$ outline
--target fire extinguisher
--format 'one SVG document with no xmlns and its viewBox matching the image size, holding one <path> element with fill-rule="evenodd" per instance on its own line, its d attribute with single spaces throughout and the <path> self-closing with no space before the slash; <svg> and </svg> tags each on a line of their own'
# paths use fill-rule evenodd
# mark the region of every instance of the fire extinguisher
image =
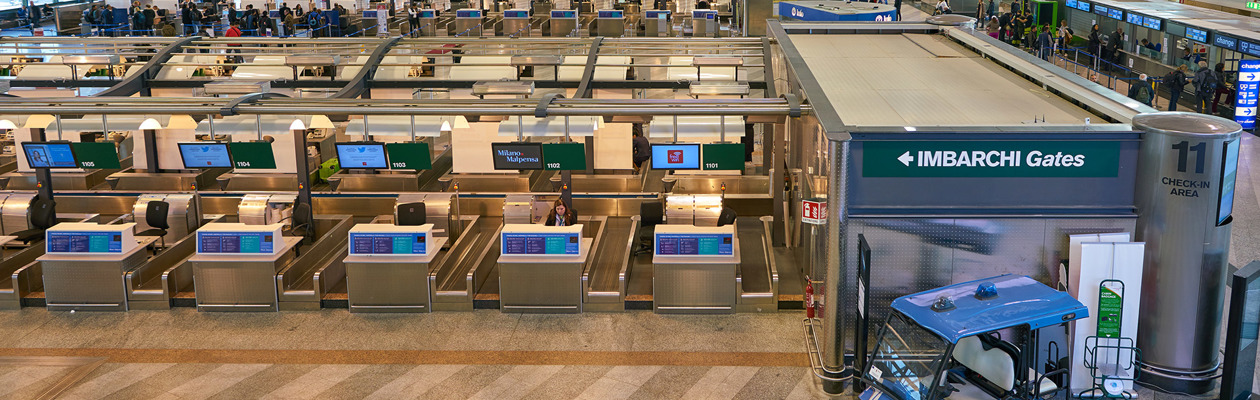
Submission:
<svg viewBox="0 0 1260 400">
<path fill-rule="evenodd" d="M 815 315 L 815 307 L 813 297 L 814 291 L 812 281 L 807 275 L 806 278 L 806 285 L 804 291 L 804 300 L 806 312 L 806 317 L 812 319 Z"/>
</svg>

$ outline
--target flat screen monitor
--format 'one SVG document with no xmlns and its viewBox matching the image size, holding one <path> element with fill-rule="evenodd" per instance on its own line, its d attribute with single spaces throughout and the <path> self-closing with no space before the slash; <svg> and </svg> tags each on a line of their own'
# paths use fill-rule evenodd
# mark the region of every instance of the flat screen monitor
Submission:
<svg viewBox="0 0 1260 400">
<path fill-rule="evenodd" d="M 21 144 L 24 153 L 30 167 L 35 168 L 78 168 L 70 142 L 27 142 Z"/>
<path fill-rule="evenodd" d="M 690 170 L 699 169 L 701 164 L 700 155 L 700 144 L 655 144 L 651 146 L 652 150 L 652 169 Z"/>
<path fill-rule="evenodd" d="M 503 15 L 505 19 L 525 19 L 530 18 L 529 11 L 527 10 L 506 10 Z"/>
<path fill-rule="evenodd" d="M 543 169 L 542 145 L 538 143 L 510 142 L 512 143 L 491 143 L 494 170 L 536 170 Z"/>
<path fill-rule="evenodd" d="M 551 13 L 551 18 L 556 19 L 571 19 L 576 18 L 576 12 L 571 10 L 552 10 Z"/>
<path fill-rule="evenodd" d="M 227 143 L 209 142 L 194 142 L 190 143 L 177 143 L 183 162 L 184 168 L 188 169 L 201 168 L 231 168 L 232 164 L 230 154 Z"/>
<path fill-rule="evenodd" d="M 1236 178 L 1238 166 L 1239 148 L 1237 140 L 1233 141 L 1225 142 L 1223 146 L 1224 154 L 1217 219 L 1217 225 L 1224 224 L 1231 214 L 1234 202 Z"/>
<path fill-rule="evenodd" d="M 482 15 L 482 10 L 470 9 L 466 9 L 462 10 L 457 10 L 456 18 L 482 18 L 483 14 Z"/>
<path fill-rule="evenodd" d="M 388 168 L 387 156 L 384 144 L 376 142 L 350 142 L 348 143 L 336 143 L 335 145 L 341 169 L 384 169 Z"/>
<path fill-rule="evenodd" d="M 1186 27 L 1186 36 L 1188 39 L 1203 43 L 1207 43 L 1208 35 L 1207 31 L 1189 27 Z"/>
</svg>

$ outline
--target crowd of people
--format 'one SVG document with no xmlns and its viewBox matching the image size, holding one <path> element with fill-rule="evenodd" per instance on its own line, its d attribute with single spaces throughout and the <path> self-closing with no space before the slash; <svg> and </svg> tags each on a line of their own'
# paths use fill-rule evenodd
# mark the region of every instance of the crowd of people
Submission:
<svg viewBox="0 0 1260 400">
<path fill-rule="evenodd" d="M 84 28 L 83 35 L 88 36 L 293 36 L 325 37 L 349 34 L 348 10 L 339 4 L 326 11 L 313 7 L 305 12 L 300 4 L 290 9 L 286 3 L 280 3 L 274 16 L 249 4 L 239 11 L 232 2 L 222 1 L 215 3 L 187 1 L 179 2 L 177 10 L 163 10 L 154 5 L 143 5 L 137 0 L 124 13 L 117 11 L 112 5 L 95 3 L 85 7 L 81 15 L 81 23 Z M 31 22 L 31 30 L 36 29 L 36 24 Z"/>
</svg>

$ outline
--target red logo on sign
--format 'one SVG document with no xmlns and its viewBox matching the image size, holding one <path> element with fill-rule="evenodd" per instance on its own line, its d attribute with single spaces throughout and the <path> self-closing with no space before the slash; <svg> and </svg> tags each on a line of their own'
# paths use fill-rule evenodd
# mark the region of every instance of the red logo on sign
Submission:
<svg viewBox="0 0 1260 400">
<path fill-rule="evenodd" d="M 684 151 L 680 150 L 667 150 L 667 163 L 684 163 Z"/>
</svg>

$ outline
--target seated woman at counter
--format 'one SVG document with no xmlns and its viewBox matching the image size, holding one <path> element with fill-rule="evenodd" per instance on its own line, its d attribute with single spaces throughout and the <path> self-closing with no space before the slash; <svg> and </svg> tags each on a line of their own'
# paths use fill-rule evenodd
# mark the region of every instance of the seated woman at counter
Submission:
<svg viewBox="0 0 1260 400">
<path fill-rule="evenodd" d="M 567 206 L 563 199 L 557 199 L 545 222 L 545 226 L 570 226 L 577 223 L 577 216 L 575 211 L 571 208 Z"/>
</svg>

